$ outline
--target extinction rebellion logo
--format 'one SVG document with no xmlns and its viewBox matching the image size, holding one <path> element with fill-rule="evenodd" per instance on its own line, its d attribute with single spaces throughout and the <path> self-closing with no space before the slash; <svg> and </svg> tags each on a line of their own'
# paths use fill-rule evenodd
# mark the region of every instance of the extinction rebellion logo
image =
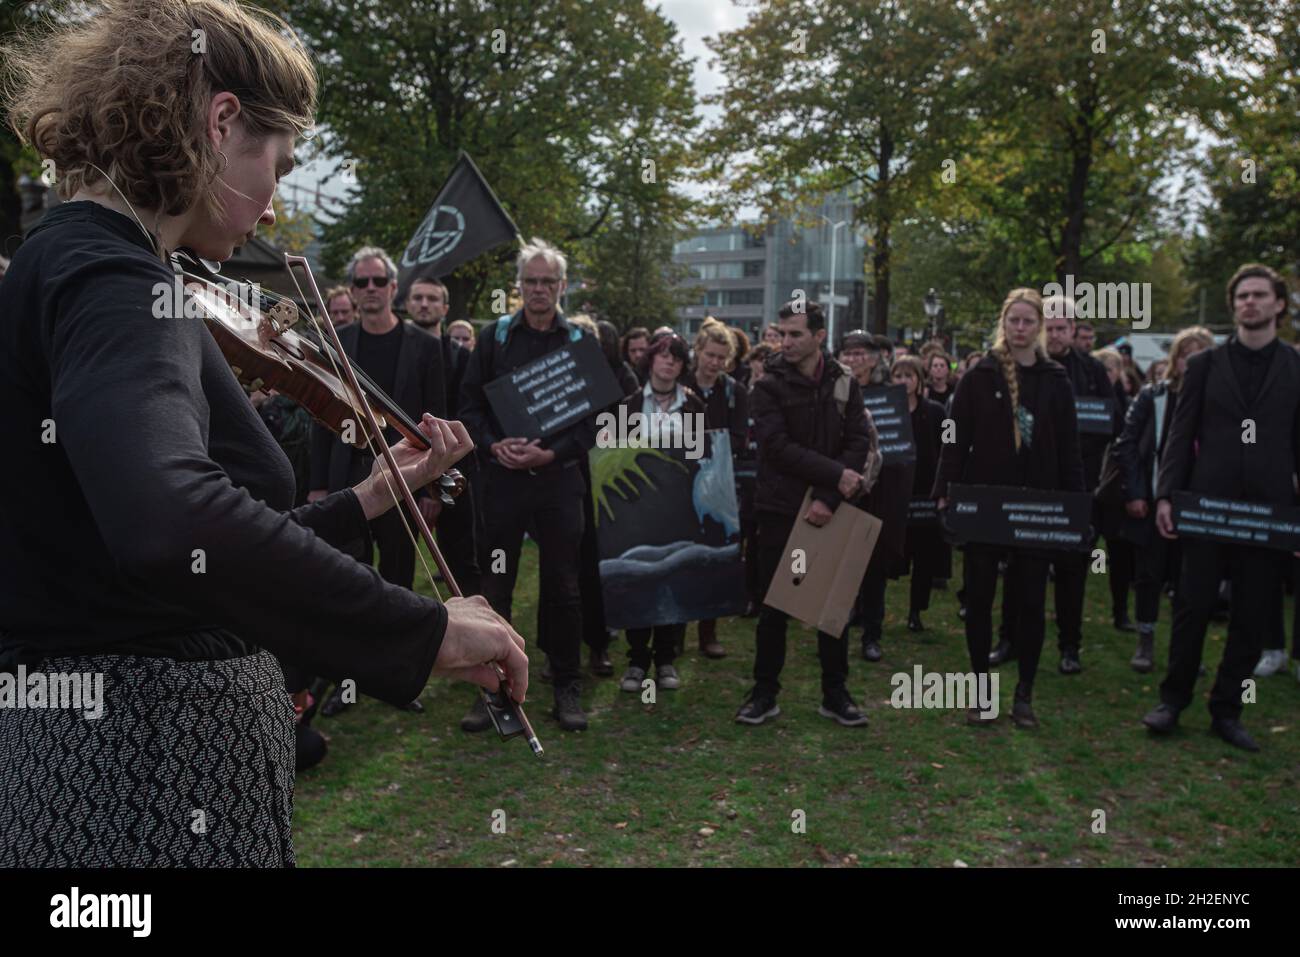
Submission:
<svg viewBox="0 0 1300 957">
<path fill-rule="evenodd" d="M 447 205 L 436 205 L 428 213 L 405 250 L 402 259 L 403 267 L 410 268 L 434 262 L 448 255 L 459 243 L 464 236 L 465 228 L 464 216 L 457 208 Z"/>
</svg>

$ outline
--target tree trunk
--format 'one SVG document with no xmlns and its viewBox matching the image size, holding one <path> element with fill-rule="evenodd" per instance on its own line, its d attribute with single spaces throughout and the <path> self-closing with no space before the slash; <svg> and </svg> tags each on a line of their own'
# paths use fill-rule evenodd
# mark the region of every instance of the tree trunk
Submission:
<svg viewBox="0 0 1300 957">
<path fill-rule="evenodd" d="M 1056 257 L 1056 280 L 1064 286 L 1066 275 L 1073 275 L 1078 282 L 1081 278 L 1082 248 L 1086 210 L 1086 190 L 1092 159 L 1093 130 L 1090 123 L 1085 123 L 1079 139 L 1074 142 L 1074 153 L 1063 218 L 1064 224 Z"/>
<path fill-rule="evenodd" d="M 874 301 L 872 305 L 869 330 L 876 334 L 887 335 L 890 298 L 890 230 L 892 222 L 892 212 L 890 204 L 891 172 L 893 141 L 887 125 L 882 124 L 880 138 L 879 172 L 874 190 L 877 222 L 872 262 L 874 285 Z"/>
</svg>

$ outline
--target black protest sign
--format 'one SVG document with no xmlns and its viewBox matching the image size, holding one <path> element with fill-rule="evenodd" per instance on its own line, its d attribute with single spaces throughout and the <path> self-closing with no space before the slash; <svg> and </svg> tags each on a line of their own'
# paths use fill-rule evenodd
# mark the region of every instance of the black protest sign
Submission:
<svg viewBox="0 0 1300 957">
<path fill-rule="evenodd" d="M 586 417 L 604 409 L 622 397 L 622 391 L 597 341 L 585 333 L 581 338 L 497 378 L 485 386 L 485 393 L 505 435 L 512 437 L 544 438 L 561 431 Z"/>
<path fill-rule="evenodd" d="M 909 500 L 907 515 L 907 526 L 937 526 L 939 522 L 939 517 L 936 500 L 925 498 L 913 498 Z"/>
<path fill-rule="evenodd" d="M 915 462 L 916 451 L 905 385 L 888 385 L 863 388 L 864 406 L 871 416 L 878 435 L 884 465 Z"/>
<path fill-rule="evenodd" d="M 1098 397 L 1080 396 L 1075 398 L 1078 429 L 1080 433 L 1111 435 L 1114 431 L 1114 414 L 1117 401 L 1111 397 Z"/>
<path fill-rule="evenodd" d="M 1176 492 L 1172 500 L 1175 529 L 1179 535 L 1207 539 L 1227 544 L 1235 544 L 1278 549 L 1291 552 L 1300 551 L 1300 508 L 1238 501 L 1196 492 Z"/>
<path fill-rule="evenodd" d="M 984 486 L 953 484 L 950 488 L 947 507 L 942 520 L 945 530 L 958 542 L 1057 550 L 1087 550 L 1091 543 L 1090 529 L 1093 500 L 1088 493 L 1040 490 L 997 486 Z"/>
</svg>

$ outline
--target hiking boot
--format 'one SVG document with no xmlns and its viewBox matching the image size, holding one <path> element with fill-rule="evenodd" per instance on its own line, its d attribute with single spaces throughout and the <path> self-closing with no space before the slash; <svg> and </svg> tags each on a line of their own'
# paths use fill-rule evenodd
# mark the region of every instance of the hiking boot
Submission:
<svg viewBox="0 0 1300 957">
<path fill-rule="evenodd" d="M 552 712 L 562 730 L 569 731 L 579 731 L 586 730 L 588 726 L 587 717 L 581 706 L 580 699 L 581 684 L 575 682 L 555 689 L 555 704 Z"/>
<path fill-rule="evenodd" d="M 1130 662 L 1131 667 L 1136 671 L 1143 674 L 1151 672 L 1154 666 L 1154 634 L 1143 632 L 1139 634 L 1137 648 Z"/>
</svg>

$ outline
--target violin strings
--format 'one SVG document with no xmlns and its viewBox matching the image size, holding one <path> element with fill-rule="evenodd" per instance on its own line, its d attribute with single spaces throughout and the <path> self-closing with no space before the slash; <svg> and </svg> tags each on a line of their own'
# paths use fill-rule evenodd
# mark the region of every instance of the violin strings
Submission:
<svg viewBox="0 0 1300 957">
<path fill-rule="evenodd" d="M 382 459 L 382 452 L 376 449 L 375 442 L 384 440 L 382 434 L 376 437 L 366 428 L 366 443 L 372 457 L 381 465 L 380 473 L 393 499 L 404 529 L 425 572 L 434 595 L 439 601 L 443 600 L 416 536 L 402 506 L 403 502 L 398 496 L 392 484 L 386 462 Z M 292 269 L 288 268 L 288 273 L 305 305 L 305 309 L 309 321 L 324 342 L 325 338 L 324 330 L 311 308 L 310 304 Z M 326 353 L 337 377 L 343 382 L 347 381 L 335 359 L 332 346 Z M 357 417 L 359 426 L 364 421 L 353 397 L 349 396 L 349 400 Z"/>
</svg>

